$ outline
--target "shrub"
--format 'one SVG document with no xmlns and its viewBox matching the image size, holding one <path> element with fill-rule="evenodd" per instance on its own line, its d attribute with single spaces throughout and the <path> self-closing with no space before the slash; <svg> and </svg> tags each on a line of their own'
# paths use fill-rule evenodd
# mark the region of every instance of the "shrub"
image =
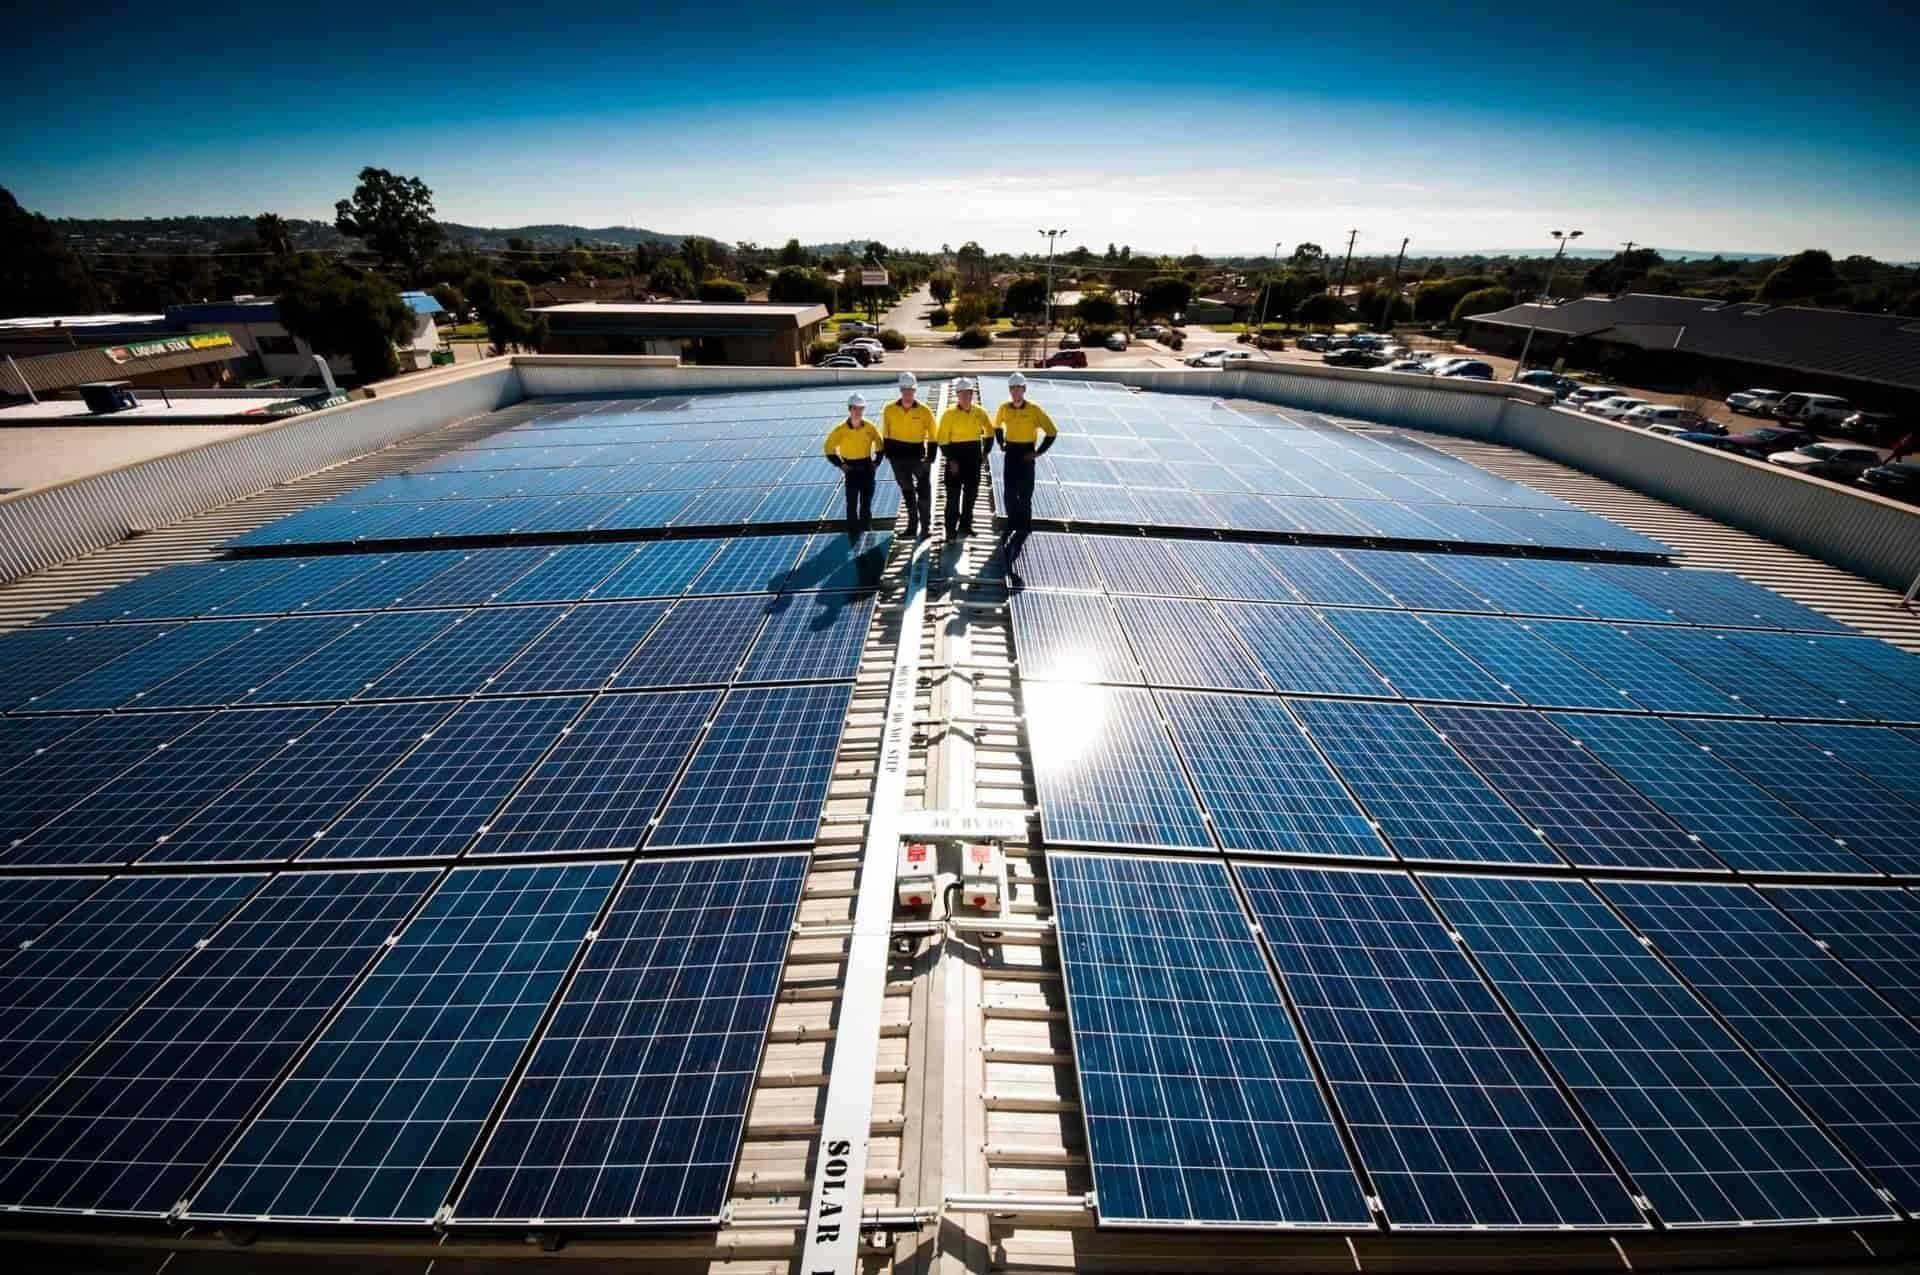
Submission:
<svg viewBox="0 0 1920 1275">
<path fill-rule="evenodd" d="M 1165 337 L 1163 342 L 1170 350 L 1178 351 L 1183 348 L 1185 340 L 1184 333 L 1176 331 Z"/>
<path fill-rule="evenodd" d="M 700 300 L 708 302 L 733 303 L 746 302 L 749 290 L 742 284 L 733 280 L 716 277 L 705 280 L 698 285 L 698 296 Z"/>
<path fill-rule="evenodd" d="M 986 325 L 994 316 L 994 298 L 981 293 L 969 292 L 960 295 L 951 307 L 953 321 L 963 329 Z"/>
<path fill-rule="evenodd" d="M 975 325 L 967 328 L 955 338 L 955 344 L 963 348 L 979 348 L 991 345 L 993 338 L 992 331 L 983 325 Z"/>
<path fill-rule="evenodd" d="M 826 358 L 836 353 L 838 348 L 834 342 L 816 340 L 808 348 L 806 357 L 809 364 L 817 364 Z"/>
<path fill-rule="evenodd" d="M 1080 331 L 1080 336 L 1084 346 L 1101 346 L 1118 329 L 1108 326 L 1083 326 Z"/>
<path fill-rule="evenodd" d="M 1514 295 L 1510 290 L 1503 287 L 1494 286 L 1475 290 L 1464 295 L 1455 306 L 1451 317 L 1453 323 L 1458 324 L 1472 315 L 1504 309 L 1514 304 Z"/>
<path fill-rule="evenodd" d="M 889 328 L 879 331 L 878 338 L 884 350 L 891 352 L 904 351 L 907 347 L 907 342 L 905 338 L 898 330 Z"/>
<path fill-rule="evenodd" d="M 944 326 L 952 321 L 951 313 L 944 305 L 930 313 L 929 322 L 936 327 Z"/>
</svg>

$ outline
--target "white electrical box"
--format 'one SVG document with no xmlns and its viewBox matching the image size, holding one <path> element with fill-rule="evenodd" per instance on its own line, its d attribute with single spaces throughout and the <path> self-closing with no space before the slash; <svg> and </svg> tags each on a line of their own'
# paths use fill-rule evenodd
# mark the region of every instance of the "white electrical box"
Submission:
<svg viewBox="0 0 1920 1275">
<path fill-rule="evenodd" d="M 896 880 L 898 902 L 901 907 L 916 911 L 931 911 L 936 888 L 937 857 L 931 844 L 924 842 L 906 842 L 901 845 Z"/>
<path fill-rule="evenodd" d="M 978 842 L 965 845 L 963 849 L 960 897 L 963 905 L 974 910 L 996 915 L 1000 914 L 1006 893 L 1006 864 L 1004 854 L 997 843 Z"/>
</svg>

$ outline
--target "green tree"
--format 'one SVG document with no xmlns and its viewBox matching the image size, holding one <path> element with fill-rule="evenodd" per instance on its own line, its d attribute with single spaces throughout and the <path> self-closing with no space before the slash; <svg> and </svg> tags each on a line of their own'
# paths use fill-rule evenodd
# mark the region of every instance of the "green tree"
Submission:
<svg viewBox="0 0 1920 1275">
<path fill-rule="evenodd" d="M 1294 314 L 1303 300 L 1312 295 L 1326 291 L 1328 282 L 1322 275 L 1286 270 L 1270 276 L 1257 292 L 1251 304 L 1251 319 L 1256 323 L 1263 319 L 1284 321 Z"/>
<path fill-rule="evenodd" d="M 929 277 L 929 286 L 932 297 L 938 304 L 945 305 L 952 298 L 955 288 L 955 278 L 951 272 L 937 271 Z"/>
<path fill-rule="evenodd" d="M 1316 271 L 1323 271 L 1327 262 L 1326 253 L 1320 245 L 1310 242 L 1298 243 L 1288 262 L 1297 270 L 1309 272 Z"/>
<path fill-rule="evenodd" d="M 1451 322 L 1457 325 L 1473 315 L 1504 309 L 1514 304 L 1515 296 L 1510 289 L 1498 285 L 1474 290 L 1463 295 L 1456 304 L 1450 316 Z"/>
<path fill-rule="evenodd" d="M 779 252 L 777 264 L 782 268 L 789 267 L 805 266 L 810 264 L 810 258 L 797 238 L 790 238 Z"/>
<path fill-rule="evenodd" d="M 728 279 L 714 277 L 703 281 L 698 288 L 697 293 L 699 300 L 711 302 L 735 303 L 746 302 L 748 295 L 748 290 L 742 283 Z"/>
<path fill-rule="evenodd" d="M 495 353 L 501 355 L 520 348 L 536 351 L 544 345 L 548 334 L 547 316 L 531 314 L 532 299 L 530 287 L 522 281 L 477 273 L 467 281 L 466 288 L 478 318 L 485 324 Z"/>
<path fill-rule="evenodd" d="M 1047 307 L 1048 297 L 1046 280 L 1040 276 L 1024 276 L 1015 280 L 1006 288 L 1002 308 L 1007 315 L 1021 317 L 1042 315 Z"/>
<path fill-rule="evenodd" d="M 996 307 L 995 300 L 990 293 L 970 292 L 959 293 L 951 308 L 951 317 L 955 325 L 962 329 L 970 329 L 983 326 L 992 320 Z"/>
<path fill-rule="evenodd" d="M 768 287 L 769 301 L 790 304 L 811 304 L 832 305 L 835 298 L 835 284 L 822 272 L 815 269 L 789 267 L 779 270 Z"/>
<path fill-rule="evenodd" d="M 1341 299 L 1327 292 L 1318 292 L 1303 299 L 1295 309 L 1294 316 L 1297 320 L 1310 326 L 1323 325 L 1331 326 L 1348 317 L 1348 308 Z"/>
<path fill-rule="evenodd" d="M 274 213 L 264 212 L 254 218 L 254 233 L 263 250 L 275 256 L 285 256 L 293 251 L 291 227 L 285 219 Z"/>
<path fill-rule="evenodd" d="M 416 278 L 424 262 L 436 251 L 444 236 L 436 217 L 431 191 L 419 178 L 400 176 L 381 168 L 367 167 L 360 171 L 358 184 L 350 200 L 337 201 L 335 224 L 340 233 L 359 238 L 384 261 L 400 266 L 409 280 Z"/>
<path fill-rule="evenodd" d="M 1819 250 L 1806 250 L 1784 259 L 1767 276 L 1761 285 L 1757 297 L 1759 301 L 1771 304 L 1815 300 L 1840 289 L 1841 281 L 1836 273 L 1830 253 Z"/>
<path fill-rule="evenodd" d="M 101 300 L 80 260 L 74 255 L 52 224 L 44 217 L 24 210 L 6 188 L 0 188 L 0 315 L 13 316 L 90 313 L 100 310 Z"/>
<path fill-rule="evenodd" d="M 391 378 L 399 370 L 394 346 L 411 338 L 414 315 L 393 284 L 375 271 L 353 274 L 320 259 L 312 258 L 283 282 L 275 299 L 281 321 L 290 333 L 304 340 L 318 353 L 330 357 L 351 357 L 357 378 L 364 383 Z"/>
<path fill-rule="evenodd" d="M 683 240 L 681 252 L 686 271 L 695 286 L 704 280 L 710 269 L 713 257 L 713 243 L 696 235 Z"/>
<path fill-rule="evenodd" d="M 1077 266 L 1085 266 L 1091 264 L 1094 259 L 1093 253 L 1086 245 L 1080 245 L 1066 255 L 1066 261 L 1070 264 Z"/>
<path fill-rule="evenodd" d="M 1121 317 L 1120 307 L 1108 293 L 1093 293 L 1085 296 L 1079 301 L 1075 309 L 1075 316 L 1084 327 L 1111 327 L 1118 323 Z"/>
<path fill-rule="evenodd" d="M 985 250 L 977 242 L 969 240 L 956 251 L 957 292 L 983 292 L 991 285 L 991 267 Z"/>
<path fill-rule="evenodd" d="M 1424 322 L 1447 322 L 1462 298 L 1474 291 L 1495 287 L 1497 282 L 1490 276 L 1482 274 L 1471 274 L 1423 281 L 1414 294 L 1414 313 L 1416 320 Z"/>
<path fill-rule="evenodd" d="M 1209 259 L 1202 254 L 1194 253 L 1180 258 L 1179 264 L 1182 268 L 1191 269 L 1204 268 L 1210 264 Z"/>
<path fill-rule="evenodd" d="M 1193 287 L 1189 282 L 1174 276 L 1157 276 L 1148 279 L 1143 286 L 1140 304 L 1141 310 L 1150 317 L 1171 317 L 1185 311 L 1192 301 Z"/>
<path fill-rule="evenodd" d="M 667 258 L 657 262 L 649 275 L 648 286 L 651 291 L 665 294 L 677 299 L 691 299 L 695 294 L 695 282 L 685 263 L 676 258 Z"/>
<path fill-rule="evenodd" d="M 468 301 L 461 289 L 449 284 L 440 284 L 429 290 L 430 294 L 451 317 L 458 322 L 468 309 Z"/>
</svg>

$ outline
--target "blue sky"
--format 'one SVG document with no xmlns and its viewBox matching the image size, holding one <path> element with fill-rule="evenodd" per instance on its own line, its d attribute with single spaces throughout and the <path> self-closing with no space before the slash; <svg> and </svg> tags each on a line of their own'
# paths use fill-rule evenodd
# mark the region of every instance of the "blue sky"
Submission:
<svg viewBox="0 0 1920 1275">
<path fill-rule="evenodd" d="M 1029 248 L 1040 225 L 1067 226 L 1070 241 L 1174 252 L 1250 252 L 1309 239 L 1329 247 L 1358 227 L 1362 250 L 1528 247 L 1577 225 L 1597 247 L 1628 240 L 1682 248 L 1769 251 L 1808 247 L 1920 260 L 1920 88 L 1911 74 L 1920 5 L 1875 3 L 1798 4 L 1273 4 L 934 5 L 648 4 L 230 6 L 102 2 L 61 23 L 12 5 L 0 21 L 10 71 L 0 89 L 0 180 L 27 206 L 56 216 L 252 212 L 325 217 L 367 163 L 424 177 L 444 218 L 475 224 L 623 224 L 765 242 L 873 237 L 924 249 L 976 239 L 992 248 Z"/>
</svg>

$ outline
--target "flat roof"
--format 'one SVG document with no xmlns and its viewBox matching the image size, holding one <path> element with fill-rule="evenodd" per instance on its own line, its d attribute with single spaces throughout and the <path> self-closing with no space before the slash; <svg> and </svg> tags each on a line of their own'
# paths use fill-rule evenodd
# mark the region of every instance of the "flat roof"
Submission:
<svg viewBox="0 0 1920 1275">
<path fill-rule="evenodd" d="M 128 418 L 126 424 L 102 424 L 102 419 L 76 415 L 71 424 L 53 423 L 0 428 L 0 489 L 29 491 L 102 473 L 277 425 L 283 418 L 259 417 L 248 423 L 175 424 L 166 420 L 164 411 L 149 413 L 144 407 L 116 415 L 116 419 Z M 0 410 L 0 426 L 10 422 L 12 408 Z M 42 405 L 85 409 L 84 403 Z"/>
<path fill-rule="evenodd" d="M 264 391 L 258 395 L 225 395 L 215 398 L 172 393 L 168 402 L 158 387 L 133 386 L 141 401 L 137 407 L 104 415 L 94 415 L 82 398 L 45 399 L 0 407 L 0 426 L 49 424 L 60 425 L 89 421 L 136 424 L 177 422 L 185 420 L 222 421 L 257 415 L 263 417 L 271 409 L 294 399 L 311 396 L 312 390 Z M 6 442 L 10 431 L 0 429 L 0 459 L 5 457 Z"/>
<path fill-rule="evenodd" d="M 691 314 L 735 314 L 767 317 L 816 315 L 823 320 L 828 312 L 824 306 L 817 304 L 693 302 L 675 303 L 622 303 L 576 302 L 535 308 L 533 312 L 551 314 L 602 314 L 628 316 L 681 316 Z"/>
</svg>

